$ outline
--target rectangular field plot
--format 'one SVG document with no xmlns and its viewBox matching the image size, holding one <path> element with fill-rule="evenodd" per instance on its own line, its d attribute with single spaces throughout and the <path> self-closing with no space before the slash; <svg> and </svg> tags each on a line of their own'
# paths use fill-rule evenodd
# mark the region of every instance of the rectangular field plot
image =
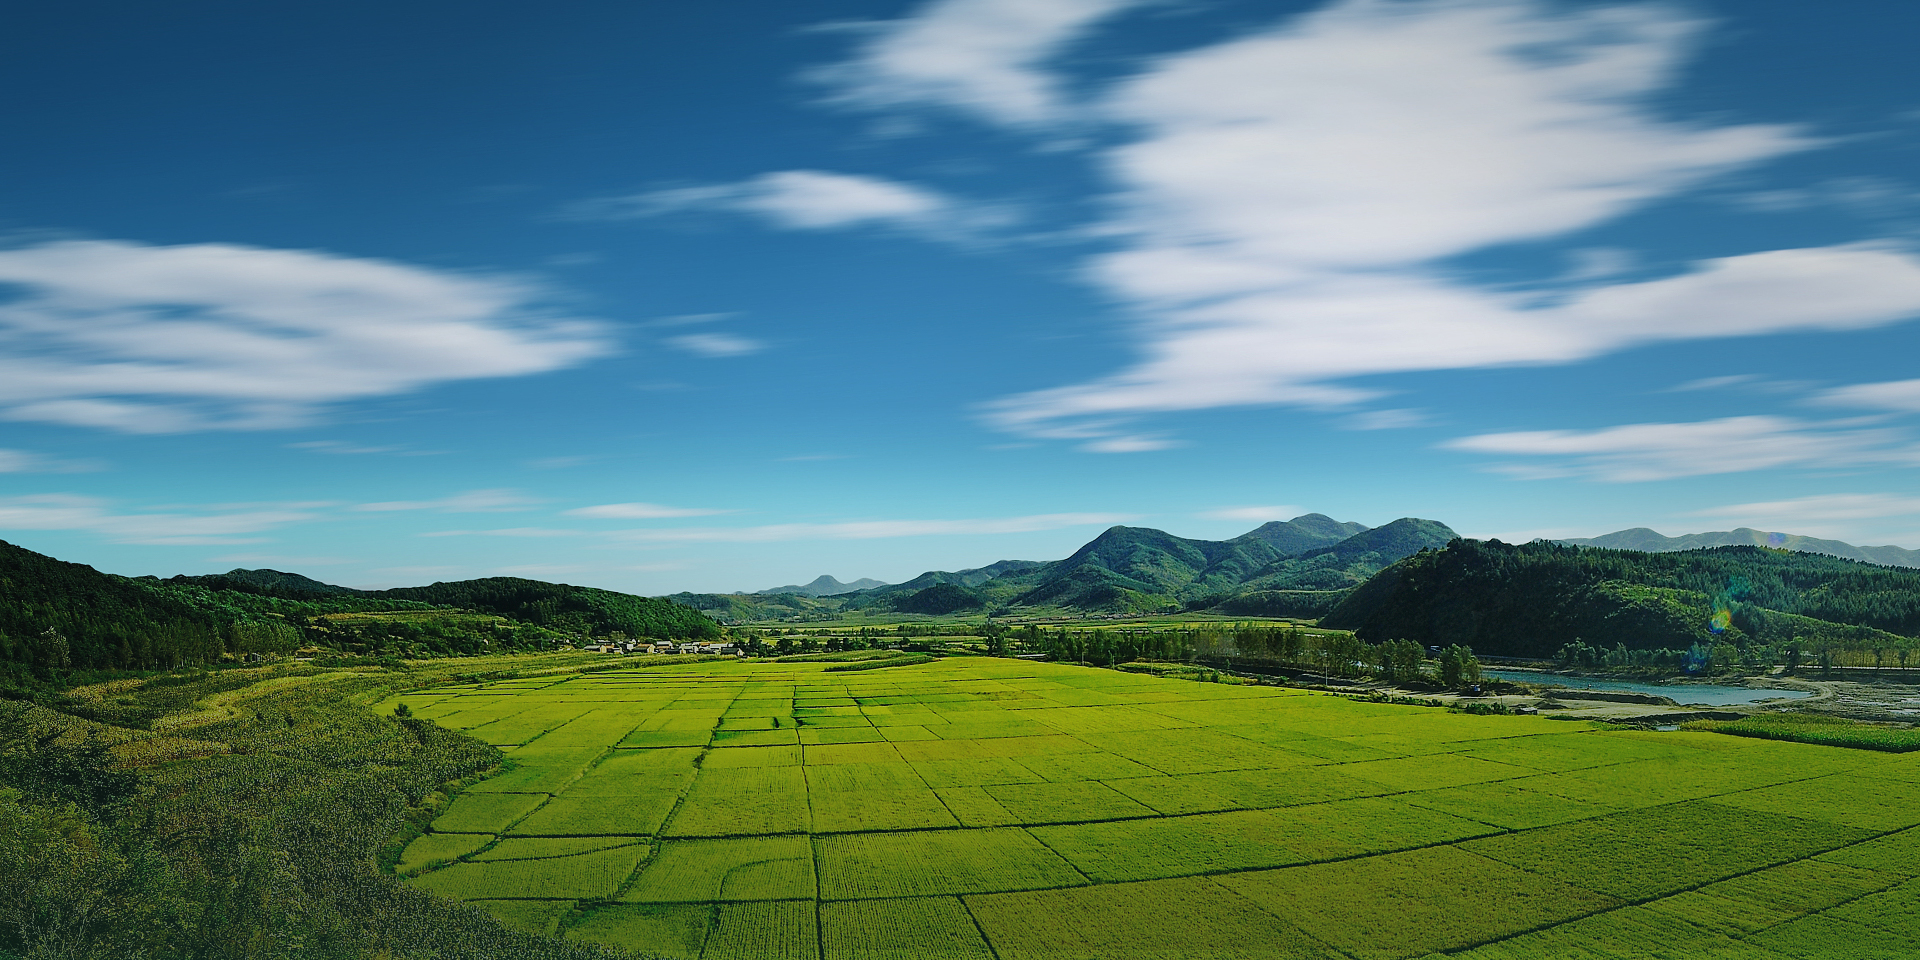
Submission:
<svg viewBox="0 0 1920 960">
<path fill-rule="evenodd" d="M 810 899 L 816 896 L 812 841 L 803 835 L 713 840 L 665 841 L 622 897 L 627 902 L 695 902 L 774 899 Z"/>
<path fill-rule="evenodd" d="M 1072 823 L 1156 816 L 1155 811 L 1102 783 L 1091 781 L 1030 784 L 1002 784 L 982 789 L 1022 824 Z"/>
<path fill-rule="evenodd" d="M 1022 893 L 991 894 L 964 898 L 1000 960 L 1108 960 L 1113 957 L 1143 960 L 1334 960 L 1342 955 L 1204 877 Z"/>
<path fill-rule="evenodd" d="M 721 836 L 807 832 L 811 826 L 805 780 L 799 767 L 749 767 L 702 770 L 662 833 L 668 836 Z"/>
<path fill-rule="evenodd" d="M 634 839 L 627 837 L 541 837 L 537 838 L 506 838 L 485 851 L 469 858 L 476 862 L 503 860 L 536 859 L 582 854 L 632 844 Z"/>
<path fill-rule="evenodd" d="M 492 842 L 494 836 L 487 834 L 457 834 L 439 833 L 422 835 L 409 843 L 395 867 L 395 871 L 402 875 L 411 874 L 426 868 L 450 862 L 472 853 Z"/>
<path fill-rule="evenodd" d="M 532 901 L 498 900 L 494 901 L 473 901 L 474 905 L 484 908 L 508 927 L 539 936 L 551 936 L 556 934 L 562 922 L 574 909 L 575 903 L 571 901 Z"/>
<path fill-rule="evenodd" d="M 565 931 L 567 938 L 629 950 L 644 956 L 691 959 L 700 957 L 712 926 L 716 908 L 709 904 L 619 904 L 593 908 Z"/>
<path fill-rule="evenodd" d="M 1543 875 L 1627 899 L 1640 899 L 1672 893 L 1744 872 L 1818 854 L 1870 836 L 1866 831 L 1834 824 L 1742 810 L 1703 800 L 1630 812 L 1464 843 L 1463 848 Z"/>
<path fill-rule="evenodd" d="M 820 905 L 820 935 L 824 945 L 824 960 L 995 960 L 966 907 L 957 898 L 934 897 L 902 900 L 867 900 L 828 902 Z"/>
<path fill-rule="evenodd" d="M 1019 828 L 835 835 L 815 839 L 822 899 L 857 899 L 954 894 L 1053 887 L 1087 882 L 1080 873 Z"/>
<path fill-rule="evenodd" d="M 607 750 L 599 747 L 573 747 L 547 748 L 528 746 L 515 751 L 509 758 L 510 769 L 468 788 L 469 793 L 496 793 L 500 792 L 523 793 L 556 793 L 569 786 L 585 772 Z"/>
<path fill-rule="evenodd" d="M 1754 790 L 1716 796 L 1715 802 L 1752 810 L 1785 814 L 1865 828 L 1879 832 L 1920 825 L 1920 784 L 1874 777 L 1870 774 L 1849 773 L 1792 782 Z"/>
<path fill-rule="evenodd" d="M 457 863 L 423 875 L 412 882 L 421 887 L 455 899 L 516 899 L 537 895 L 543 898 L 593 900 L 611 899 L 647 854 L 647 846 L 635 845 L 579 855 L 525 860 Z"/>
<path fill-rule="evenodd" d="M 1920 876 L 1920 828 L 1903 831 L 1821 854 L 1819 860 L 1910 877 Z"/>
<path fill-rule="evenodd" d="M 660 786 L 640 782 L 625 796 L 555 797 L 534 813 L 507 831 L 517 835 L 540 836 L 650 835 L 656 834 L 679 798 L 680 785 L 674 781 Z"/>
<path fill-rule="evenodd" d="M 602 796 L 622 797 L 632 790 L 636 782 L 658 783 L 691 780 L 696 771 L 695 762 L 702 751 L 688 748 L 617 750 L 606 753 L 588 772 L 566 787 L 566 794 L 571 797 Z"/>
<path fill-rule="evenodd" d="M 719 906 L 715 924 L 702 953 L 703 958 L 734 960 L 816 960 L 820 955 L 816 905 L 812 900 L 776 902 L 728 903 Z"/>
<path fill-rule="evenodd" d="M 1465 960 L 1576 960 L 1627 960 L 1781 960 L 1782 955 L 1748 942 L 1738 942 L 1725 934 L 1641 908 L 1629 907 L 1590 916 L 1450 955 Z"/>
<path fill-rule="evenodd" d="M 1700 924 L 1742 934 L 1751 933 L 1850 901 L 1899 884 L 1900 876 L 1847 867 L 1816 859 L 1798 861 L 1739 876 L 1647 903 L 1648 909 Z"/>
<path fill-rule="evenodd" d="M 544 794 L 501 794 L 467 793 L 456 798 L 433 823 L 434 831 L 441 833 L 499 833 L 539 807 L 548 797 Z"/>
<path fill-rule="evenodd" d="M 1442 846 L 1349 861 L 1217 877 L 1217 882 L 1315 937 L 1363 960 L 1396 960 L 1474 945 L 1620 905 L 1613 898 L 1545 879 L 1508 865 Z"/>
<path fill-rule="evenodd" d="M 1439 811 L 1509 829 L 1519 830 L 1603 816 L 1618 812 L 1616 808 L 1527 789 L 1524 780 L 1511 783 L 1484 783 L 1396 795 L 1397 799 L 1409 804 Z"/>
</svg>

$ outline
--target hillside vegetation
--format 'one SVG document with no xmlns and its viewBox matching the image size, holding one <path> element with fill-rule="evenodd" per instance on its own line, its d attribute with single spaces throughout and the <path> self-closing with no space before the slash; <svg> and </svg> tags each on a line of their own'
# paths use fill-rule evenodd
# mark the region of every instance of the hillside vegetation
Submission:
<svg viewBox="0 0 1920 960">
<path fill-rule="evenodd" d="M 719 627 L 697 611 L 668 601 L 582 587 L 503 578 L 373 592 L 351 590 L 276 571 L 239 571 L 203 577 L 121 577 L 0 542 L 0 684 L 72 670 L 149 670 L 208 663 L 251 654 L 287 654 L 305 646 L 372 656 L 466 655 L 510 649 L 543 649 L 570 638 L 615 635 L 681 638 L 716 636 Z"/>
<path fill-rule="evenodd" d="M 1322 619 L 1323 626 L 1354 630 L 1363 639 L 1403 638 L 1426 644 L 1464 643 L 1485 654 L 1548 657 L 1575 640 L 1599 647 L 1687 649 L 1695 644 L 1798 644 L 1809 651 L 1823 644 L 1892 651 L 1920 632 L 1920 570 L 1884 567 L 1826 556 L 1742 545 L 1663 554 L 1584 548 L 1539 541 L 1523 545 L 1461 540 L 1442 550 L 1421 552 L 1391 567 L 1348 595 Z"/>
</svg>

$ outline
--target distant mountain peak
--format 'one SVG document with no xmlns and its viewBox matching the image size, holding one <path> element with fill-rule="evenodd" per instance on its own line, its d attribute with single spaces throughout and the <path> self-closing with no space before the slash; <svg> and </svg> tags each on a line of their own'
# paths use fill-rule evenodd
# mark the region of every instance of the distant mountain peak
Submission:
<svg viewBox="0 0 1920 960">
<path fill-rule="evenodd" d="M 1320 513 L 1310 513 L 1285 521 L 1271 521 L 1228 541 L 1235 543 L 1261 542 L 1284 555 L 1297 555 L 1334 544 L 1371 529 L 1365 525 L 1353 522 L 1340 522 Z"/>
<path fill-rule="evenodd" d="M 886 582 L 865 577 L 847 584 L 832 576 L 823 574 L 806 585 L 790 585 L 762 590 L 753 592 L 758 595 L 791 594 L 813 597 L 833 596 L 886 586 Z"/>
</svg>

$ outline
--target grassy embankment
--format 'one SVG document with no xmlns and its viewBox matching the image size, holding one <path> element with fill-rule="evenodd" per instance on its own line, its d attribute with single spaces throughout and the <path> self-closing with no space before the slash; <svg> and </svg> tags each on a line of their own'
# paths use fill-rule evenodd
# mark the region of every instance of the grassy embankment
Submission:
<svg viewBox="0 0 1920 960">
<path fill-rule="evenodd" d="M 529 658 L 476 658 L 398 670 L 282 665 L 129 678 L 58 693 L 42 689 L 40 703 L 0 702 L 0 957 L 125 958 L 585 958 L 609 955 L 598 946 L 549 940 L 502 924 L 487 912 L 415 890 L 379 868 L 394 842 L 445 805 L 444 784 L 477 778 L 501 762 L 494 748 L 425 721 L 374 715 L 367 705 L 399 691 L 456 678 L 473 680 L 520 671 L 551 676 L 608 663 L 604 657 L 576 654 Z"/>
</svg>

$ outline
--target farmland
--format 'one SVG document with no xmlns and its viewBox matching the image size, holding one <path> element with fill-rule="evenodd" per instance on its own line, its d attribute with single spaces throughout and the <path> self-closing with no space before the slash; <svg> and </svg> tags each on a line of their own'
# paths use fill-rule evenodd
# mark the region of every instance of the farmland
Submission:
<svg viewBox="0 0 1920 960">
<path fill-rule="evenodd" d="M 1920 948 L 1920 756 L 1699 731 L 1649 732 L 1532 717 L 1467 715 L 1267 686 L 1204 683 L 1017 659 L 953 658 L 858 671 L 831 671 L 834 661 L 696 663 L 438 687 L 388 698 L 376 710 L 399 707 L 500 748 L 506 769 L 464 790 L 402 854 L 396 869 L 415 885 L 480 906 L 523 930 L 676 958 L 913 958 L 1308 957 L 1812 957 L 1910 955 Z"/>
</svg>

